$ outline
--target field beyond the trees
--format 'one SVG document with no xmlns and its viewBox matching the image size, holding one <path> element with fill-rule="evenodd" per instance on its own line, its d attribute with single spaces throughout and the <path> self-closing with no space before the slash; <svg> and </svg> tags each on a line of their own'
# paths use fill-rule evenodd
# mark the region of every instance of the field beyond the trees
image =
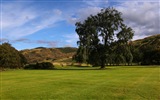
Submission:
<svg viewBox="0 0 160 100">
<path fill-rule="evenodd" d="M 70 69 L 48 70 L 11 70 L 0 72 L 1 76 L 0 83 L 0 96 L 1 100 L 38 100 L 43 99 L 41 100 L 46 100 L 50 99 L 55 100 L 160 100 L 160 66 L 120 66 L 116 67 L 108 67 L 104 70 L 100 70 L 97 68 L 88 67 L 82 68 L 74 67 L 70 67 Z"/>
</svg>

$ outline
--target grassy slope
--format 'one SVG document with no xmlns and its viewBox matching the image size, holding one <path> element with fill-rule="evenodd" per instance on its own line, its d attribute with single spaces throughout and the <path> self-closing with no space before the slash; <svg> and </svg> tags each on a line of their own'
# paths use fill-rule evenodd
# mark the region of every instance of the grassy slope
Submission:
<svg viewBox="0 0 160 100">
<path fill-rule="evenodd" d="M 1 87 L 0 96 L 2 100 L 7 99 L 13 99 L 18 100 L 23 99 L 30 100 L 34 99 L 38 100 L 41 99 L 45 100 L 49 99 L 60 100 L 125 100 L 123 99 L 130 100 L 156 100 L 160 99 L 160 94 L 159 96 L 160 88 L 160 69 L 155 67 L 117 67 L 119 68 L 113 67 L 109 67 L 108 69 L 104 70 L 93 70 L 93 68 L 89 70 L 88 69 L 84 70 L 21 70 L 9 71 L 1 72 Z"/>
<path fill-rule="evenodd" d="M 160 48 L 160 44 L 159 46 L 160 42 L 160 34 L 156 34 L 158 35 L 154 35 L 147 37 L 146 38 L 133 41 L 133 45 L 136 47 L 141 48 L 143 48 L 147 46 L 152 46 L 153 47 Z"/>
<path fill-rule="evenodd" d="M 50 48 L 38 47 L 34 49 L 32 49 L 22 50 L 21 53 L 25 56 L 28 61 L 28 63 L 33 63 L 40 62 L 48 60 L 48 61 L 52 61 L 56 59 L 68 58 L 73 56 L 75 53 L 77 49 L 77 48 L 70 47 L 58 48 Z"/>
</svg>

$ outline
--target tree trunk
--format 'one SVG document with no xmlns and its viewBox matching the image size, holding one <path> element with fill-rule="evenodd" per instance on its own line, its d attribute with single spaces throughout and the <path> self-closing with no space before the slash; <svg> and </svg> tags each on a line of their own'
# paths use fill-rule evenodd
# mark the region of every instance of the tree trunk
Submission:
<svg viewBox="0 0 160 100">
<path fill-rule="evenodd" d="M 104 69 L 105 67 L 105 65 L 101 65 L 101 69 Z"/>
<path fill-rule="evenodd" d="M 105 62 L 106 61 L 102 60 L 101 67 L 101 69 L 104 69 L 105 67 Z"/>
</svg>

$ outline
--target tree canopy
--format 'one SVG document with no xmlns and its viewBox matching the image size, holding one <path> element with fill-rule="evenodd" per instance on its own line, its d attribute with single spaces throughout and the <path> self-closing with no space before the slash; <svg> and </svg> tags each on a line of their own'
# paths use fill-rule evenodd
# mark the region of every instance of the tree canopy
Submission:
<svg viewBox="0 0 160 100">
<path fill-rule="evenodd" d="M 4 43 L 0 45 L 0 67 L 3 68 L 19 68 L 23 67 L 23 66 L 26 62 L 26 60 L 24 56 L 17 50 L 8 43 Z"/>
<path fill-rule="evenodd" d="M 77 62 L 85 62 L 93 65 L 94 66 L 101 66 L 101 68 L 104 68 L 106 64 L 119 64 L 124 62 L 129 64 L 130 63 L 132 62 L 133 57 L 130 51 L 130 47 L 128 42 L 131 40 L 134 34 L 133 30 L 125 25 L 122 18 L 122 13 L 113 8 L 105 8 L 107 9 L 103 9 L 96 15 L 90 15 L 87 19 L 82 22 L 78 22 L 74 25 L 76 25 L 76 31 L 79 37 L 79 41 L 77 43 L 79 47 L 79 48 L 76 55 L 74 57 Z"/>
</svg>

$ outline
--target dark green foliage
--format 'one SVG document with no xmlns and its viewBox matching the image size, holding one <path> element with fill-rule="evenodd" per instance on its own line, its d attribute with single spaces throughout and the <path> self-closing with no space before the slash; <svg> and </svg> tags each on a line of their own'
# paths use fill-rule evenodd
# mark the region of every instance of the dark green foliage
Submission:
<svg viewBox="0 0 160 100">
<path fill-rule="evenodd" d="M 78 50 L 77 49 L 77 54 L 73 56 L 73 60 L 75 60 L 79 63 L 85 62 L 83 58 L 85 57 L 83 57 L 84 55 L 83 54 L 84 50 L 83 52 L 84 48 L 83 50 L 80 46 Z"/>
<path fill-rule="evenodd" d="M 43 63 L 30 64 L 25 66 L 24 69 L 54 69 L 54 65 L 52 63 L 48 62 L 41 62 Z"/>
<path fill-rule="evenodd" d="M 154 35 L 140 40 L 133 41 L 132 45 L 133 61 L 135 63 L 141 64 L 144 65 L 160 65 L 160 44 L 159 46 L 160 42 L 160 34 L 156 34 L 158 35 Z"/>
<path fill-rule="evenodd" d="M 131 51 L 133 55 L 133 62 L 138 64 L 139 65 L 140 65 L 142 61 L 143 54 L 142 51 L 141 53 L 139 49 L 134 47 L 135 46 L 132 46 Z"/>
<path fill-rule="evenodd" d="M 142 65 L 160 65 L 160 49 L 154 49 L 150 50 L 147 50 L 143 52 Z"/>
<path fill-rule="evenodd" d="M 7 68 L 22 68 L 27 61 L 26 60 L 24 56 L 17 50 L 8 43 L 4 43 L 0 45 L 0 67 Z"/>
<path fill-rule="evenodd" d="M 123 20 L 121 16 L 122 14 L 115 9 L 113 8 L 105 8 L 107 9 L 102 9 L 101 12 L 96 15 L 92 16 L 94 15 L 89 16 L 84 22 L 77 22 L 76 25 L 76 31 L 79 36 L 79 41 L 77 42 L 79 46 L 79 50 L 77 52 L 76 57 L 75 57 L 77 61 L 86 62 L 91 64 L 94 66 L 101 66 L 101 68 L 102 68 L 106 67 L 104 66 L 110 63 L 111 64 L 118 63 L 116 64 L 125 63 L 131 64 L 133 58 L 128 43 L 132 38 L 134 34 L 134 33 L 131 28 L 126 26 L 123 22 Z M 116 59 L 114 58 L 109 55 L 113 55 L 115 57 L 119 57 Z"/>
</svg>

